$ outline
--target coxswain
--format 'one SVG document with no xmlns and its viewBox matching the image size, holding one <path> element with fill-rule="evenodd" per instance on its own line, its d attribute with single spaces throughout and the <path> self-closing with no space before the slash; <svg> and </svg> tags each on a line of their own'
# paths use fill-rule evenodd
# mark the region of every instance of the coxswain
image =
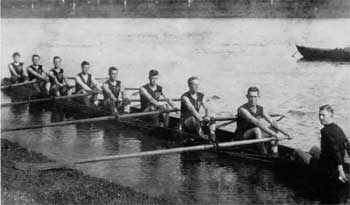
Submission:
<svg viewBox="0 0 350 205">
<path fill-rule="evenodd" d="M 175 106 L 171 99 L 166 96 L 166 94 L 165 89 L 161 86 L 157 84 L 157 81 L 159 77 L 159 72 L 156 70 L 151 70 L 150 69 L 148 78 L 150 82 L 146 84 L 141 87 L 139 91 L 140 91 L 141 111 L 145 112 L 154 111 L 165 111 L 169 110 L 169 106 L 173 109 L 175 109 Z M 159 115 L 152 116 L 150 120 L 157 125 L 167 127 L 168 125 L 169 118 L 168 113 L 167 114 L 166 112 Z M 165 100 L 167 104 L 160 102 L 161 98 L 162 96 Z"/>
<path fill-rule="evenodd" d="M 89 96 L 83 96 L 82 98 L 85 105 L 90 106 L 91 104 L 98 105 L 98 101 L 97 99 L 98 93 L 102 91 L 99 86 L 99 83 L 98 83 L 93 75 L 89 73 L 90 65 L 90 63 L 84 60 L 81 64 L 81 72 L 75 77 L 76 85 L 76 89 L 75 94 L 80 94 L 91 93 L 91 95 Z"/>
<path fill-rule="evenodd" d="M 35 80 L 36 80 L 36 83 L 34 84 L 33 85 L 36 90 L 40 92 L 46 91 L 45 92 L 48 96 L 50 88 L 48 82 L 49 82 L 49 78 L 47 74 L 46 74 L 44 70 L 44 66 L 40 64 L 40 56 L 36 54 L 35 53 L 32 57 L 32 65 L 28 66 L 27 69 L 28 77 L 30 81 Z"/>
<path fill-rule="evenodd" d="M 321 193 L 321 201 L 327 203 L 339 203 L 341 191 L 349 180 L 345 173 L 345 151 L 350 157 L 350 144 L 348 139 L 343 131 L 334 121 L 334 110 L 329 104 L 319 107 L 319 119 L 323 127 L 320 132 L 321 134 L 321 140 L 320 147 L 316 146 L 312 147 L 309 152 L 307 152 L 297 149 L 295 151 L 296 160 L 308 165 L 313 170 L 318 182 L 320 182 L 319 186 Z"/>
<path fill-rule="evenodd" d="M 58 56 L 55 56 L 53 59 L 54 67 L 49 72 L 49 79 L 50 93 L 55 96 L 60 96 L 69 94 L 68 91 L 68 84 L 66 79 L 64 76 L 64 72 L 63 68 L 60 67 L 62 59 Z"/>
<path fill-rule="evenodd" d="M 248 102 L 240 106 L 237 111 L 237 126 L 236 130 L 234 134 L 234 140 L 258 139 L 270 136 L 276 137 L 276 141 L 271 141 L 271 151 L 273 156 L 278 156 L 278 143 L 277 138 L 280 133 L 290 138 L 290 135 L 280 127 L 277 123 L 266 111 L 263 107 L 258 104 L 258 100 L 260 97 L 260 90 L 256 87 L 249 87 L 246 95 Z M 261 154 L 268 154 L 264 143 L 260 143 L 259 147 Z M 267 123 L 263 122 L 262 119 L 266 119 Z"/>
<path fill-rule="evenodd" d="M 112 113 L 113 114 L 119 114 L 119 110 L 123 110 L 124 113 L 128 113 L 130 111 L 129 108 L 130 102 L 128 98 L 126 96 L 124 91 L 124 87 L 121 82 L 118 78 L 118 72 L 119 72 L 118 68 L 114 67 L 110 67 L 109 70 L 109 79 L 105 82 L 104 82 L 102 87 L 103 91 L 104 100 L 103 105 L 104 105 L 104 109 Z"/>
<path fill-rule="evenodd" d="M 20 54 L 17 52 L 15 52 L 12 57 L 13 57 L 13 62 L 8 65 L 9 70 L 11 75 L 11 82 L 12 84 L 16 83 L 20 83 L 28 80 L 28 76 L 26 71 L 24 68 L 24 63 L 22 62 L 20 62 Z"/>
<path fill-rule="evenodd" d="M 191 77 L 187 80 L 188 84 L 189 90 L 183 94 L 182 93 L 181 100 L 181 131 L 188 133 L 193 134 L 207 140 L 215 141 L 215 123 L 209 115 L 209 110 L 205 102 L 206 102 L 203 92 L 198 92 L 199 82 L 198 77 Z M 205 125 L 209 127 L 210 136 L 204 134 L 202 127 Z M 202 116 L 200 114 L 200 110 L 201 106 L 204 110 L 206 115 Z"/>
</svg>

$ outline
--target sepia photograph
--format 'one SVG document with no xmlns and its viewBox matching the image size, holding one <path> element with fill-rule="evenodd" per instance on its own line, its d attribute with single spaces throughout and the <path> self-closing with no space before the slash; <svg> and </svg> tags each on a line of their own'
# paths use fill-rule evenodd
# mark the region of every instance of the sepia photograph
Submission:
<svg viewBox="0 0 350 205">
<path fill-rule="evenodd" d="M 120 204 L 239 205 L 262 204 L 350 204 L 350 0 L 0 0 L 1 92 L 1 204 Z"/>
</svg>

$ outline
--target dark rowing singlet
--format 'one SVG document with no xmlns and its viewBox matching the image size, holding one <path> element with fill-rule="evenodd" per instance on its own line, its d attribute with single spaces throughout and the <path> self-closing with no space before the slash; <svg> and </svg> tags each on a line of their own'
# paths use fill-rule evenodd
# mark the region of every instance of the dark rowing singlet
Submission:
<svg viewBox="0 0 350 205">
<path fill-rule="evenodd" d="M 53 68 L 54 69 L 49 70 L 53 72 L 54 76 L 55 76 L 59 83 L 63 83 L 63 75 L 64 71 L 61 67 L 59 72 L 55 72 L 57 71 Z M 50 81 L 52 84 L 56 84 L 55 83 L 54 79 L 50 76 Z"/>
<path fill-rule="evenodd" d="M 14 62 L 11 63 L 11 64 L 14 69 L 18 75 L 22 76 L 23 74 L 23 67 L 24 63 L 21 62 L 17 65 L 16 66 Z M 11 71 L 11 75 L 15 75 L 12 73 Z"/>
<path fill-rule="evenodd" d="M 31 64 L 30 68 L 39 74 L 42 75 L 43 71 L 43 67 L 42 65 L 38 65 L 38 67 L 36 68 L 32 65 Z M 31 73 L 32 72 L 28 72 L 28 76 L 29 80 L 32 80 L 38 78 Z"/>
<path fill-rule="evenodd" d="M 104 83 L 107 83 L 109 88 L 112 92 L 114 96 L 114 97 L 118 99 L 120 93 L 121 87 L 121 81 L 116 81 L 116 85 L 115 86 L 110 82 L 112 81 L 108 80 Z M 108 99 L 109 96 L 105 90 L 103 90 L 103 93 L 104 99 Z"/>
<path fill-rule="evenodd" d="M 88 86 L 88 87 L 92 89 L 92 79 L 91 74 L 88 74 L 88 77 L 86 82 L 84 78 L 83 79 L 83 75 L 84 74 L 80 73 L 78 75 L 82 82 Z M 76 87 L 76 92 L 80 92 L 78 91 L 83 90 L 83 87 L 79 84 L 77 82 Z"/>
<path fill-rule="evenodd" d="M 187 107 L 182 100 L 182 97 L 185 96 L 189 99 L 192 105 L 193 105 L 197 112 L 199 112 L 200 107 L 203 101 L 204 95 L 203 93 L 199 92 L 197 94 L 197 99 L 192 98 L 192 97 L 189 91 L 187 92 L 185 92 L 181 97 L 181 118 L 184 119 L 188 118 L 188 117 L 192 116 L 192 114 L 190 110 Z"/>
<path fill-rule="evenodd" d="M 239 112 L 237 110 L 237 128 L 235 132 L 235 136 L 239 138 L 243 136 L 244 133 L 248 130 L 256 127 L 256 125 L 250 122 L 244 118 L 240 116 Z M 263 107 L 258 105 L 257 104 L 257 109 L 256 113 L 252 112 L 249 108 L 248 104 L 245 104 L 241 106 L 240 107 L 244 108 L 249 111 L 250 114 L 257 118 L 259 118 L 263 117 Z"/>
<path fill-rule="evenodd" d="M 157 86 L 155 91 L 152 90 L 148 85 L 149 84 L 144 85 L 143 87 L 154 99 L 158 101 L 160 98 L 162 94 L 162 87 L 158 85 Z M 141 110 L 143 111 L 150 106 L 151 106 L 151 104 L 147 98 L 145 96 L 141 95 L 140 96 L 141 106 Z"/>
</svg>

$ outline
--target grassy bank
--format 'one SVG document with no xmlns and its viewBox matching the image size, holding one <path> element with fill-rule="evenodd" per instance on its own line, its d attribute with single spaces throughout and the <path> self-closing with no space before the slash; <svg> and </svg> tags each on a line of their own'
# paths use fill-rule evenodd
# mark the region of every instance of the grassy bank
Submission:
<svg viewBox="0 0 350 205">
<path fill-rule="evenodd" d="M 14 168 L 14 162 L 46 162 L 50 161 L 45 156 L 25 149 L 14 143 L 1 139 L 1 200 L 2 204 L 142 204 L 170 204 L 166 201 L 158 198 L 153 198 L 141 193 L 136 192 L 129 188 L 114 184 L 106 180 L 88 176 L 77 170 L 57 170 L 29 173 Z"/>
</svg>

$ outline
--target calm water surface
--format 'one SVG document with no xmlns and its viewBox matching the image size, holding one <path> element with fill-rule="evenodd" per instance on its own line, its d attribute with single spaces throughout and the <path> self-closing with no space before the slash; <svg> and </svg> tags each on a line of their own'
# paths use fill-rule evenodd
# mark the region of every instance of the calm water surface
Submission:
<svg viewBox="0 0 350 205">
<path fill-rule="evenodd" d="M 51 58 L 57 54 L 63 58 L 62 66 L 65 70 L 67 76 L 74 76 L 79 70 L 81 61 L 87 60 L 92 63 L 91 72 L 99 77 L 105 77 L 109 66 L 113 65 L 120 68 L 120 78 L 127 86 L 137 87 L 147 82 L 148 69 L 157 68 L 160 72 L 160 83 L 167 89 L 169 96 L 178 97 L 186 90 L 186 81 L 189 76 L 196 75 L 201 79 L 201 89 L 209 97 L 218 95 L 219 99 L 210 98 L 209 106 L 212 112 L 220 116 L 234 115 L 237 107 L 245 101 L 245 93 L 248 86 L 255 85 L 261 89 L 261 104 L 271 112 L 284 114 L 288 117 L 281 122 L 295 139 L 282 143 L 306 150 L 319 143 L 319 125 L 317 111 L 319 106 L 326 103 L 332 104 L 336 111 L 335 119 L 349 137 L 350 133 L 350 90 L 350 63 L 310 62 L 300 61 L 300 55 L 295 53 L 295 43 L 323 47 L 340 47 L 349 46 L 350 19 L 327 20 L 279 19 L 28 19 L 2 19 L 1 76 L 8 76 L 7 65 L 11 60 L 12 52 L 19 51 L 22 55 L 22 59 L 27 65 L 33 52 L 42 55 L 42 62 L 47 69 L 52 67 Z M 216 155 L 207 153 L 195 154 L 188 155 L 178 154 L 91 164 L 79 167 L 86 173 L 104 178 L 154 196 L 161 196 L 178 203 L 276 203 L 299 202 L 316 203 L 303 188 L 288 182 L 284 179 L 261 167 L 225 159 L 218 160 Z M 135 130 L 116 126 L 110 123 L 87 125 L 74 125 L 21 132 L 5 133 L 1 136 L 17 142 L 27 148 L 41 152 L 53 159 L 75 159 L 172 147 L 173 145 Z M 21 106 L 14 108 L 1 108 L 2 127 L 10 127 L 52 121 L 52 112 L 28 113 L 28 106 Z M 2 102 L 11 101 L 3 95 Z"/>
</svg>

